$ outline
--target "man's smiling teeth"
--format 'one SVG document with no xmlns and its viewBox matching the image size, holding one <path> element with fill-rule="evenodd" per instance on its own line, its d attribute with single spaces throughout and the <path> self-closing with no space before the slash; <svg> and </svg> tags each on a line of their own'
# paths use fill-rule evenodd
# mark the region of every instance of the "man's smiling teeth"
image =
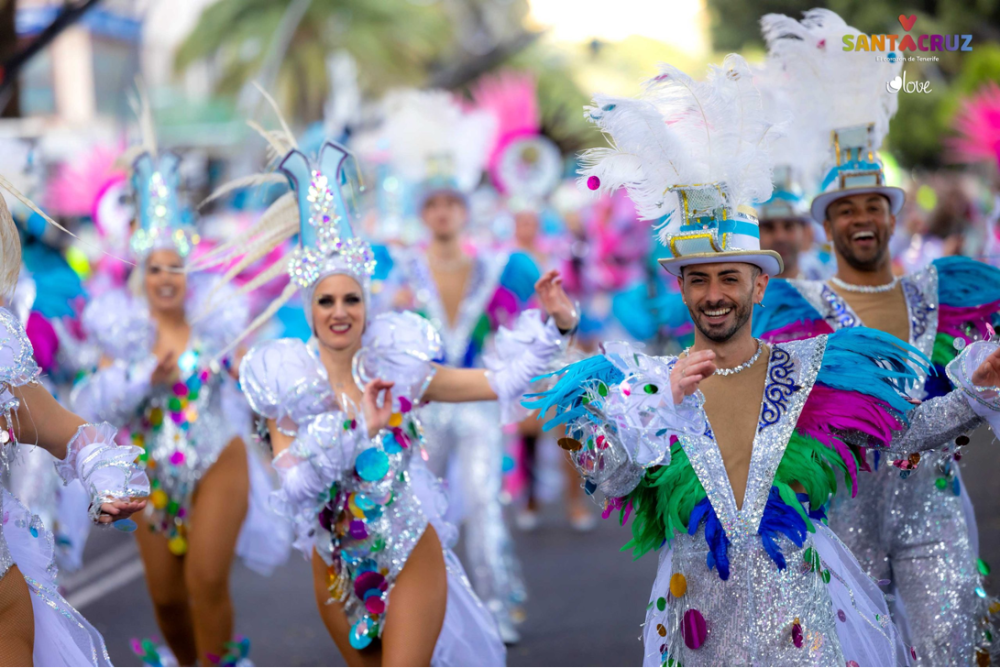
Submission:
<svg viewBox="0 0 1000 668">
<path fill-rule="evenodd" d="M 732 309 L 730 308 L 723 308 L 725 309 L 709 310 L 702 311 L 707 315 L 711 317 L 720 316 L 728 314 Z"/>
<path fill-rule="evenodd" d="M 176 293 L 176 289 L 171 286 L 164 286 L 157 289 L 158 296 L 165 298 L 173 297 Z"/>
<path fill-rule="evenodd" d="M 852 237 L 852 240 L 869 239 L 874 239 L 875 237 L 874 233 L 870 231 L 864 231 L 855 233 Z"/>
<path fill-rule="evenodd" d="M 340 334 L 346 333 L 351 328 L 351 324 L 339 324 L 333 325 L 330 329 L 335 333 Z"/>
</svg>

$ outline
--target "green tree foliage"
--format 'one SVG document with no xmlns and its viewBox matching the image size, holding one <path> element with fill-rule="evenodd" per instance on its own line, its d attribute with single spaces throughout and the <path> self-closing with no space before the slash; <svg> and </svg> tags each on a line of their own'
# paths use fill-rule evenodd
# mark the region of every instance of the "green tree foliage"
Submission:
<svg viewBox="0 0 1000 668">
<path fill-rule="evenodd" d="M 403 0 L 313 0 L 293 35 L 278 74 L 277 94 L 307 122 L 321 118 L 323 102 L 328 96 L 326 57 L 339 49 L 351 53 L 358 63 L 361 87 L 370 92 L 395 85 L 419 83 L 425 77 L 428 65 L 450 41 L 451 27 L 447 17 L 437 5 L 426 5 Z M 217 93 L 234 95 L 250 79 L 258 75 L 276 30 L 292 0 L 220 0 L 205 9 L 195 27 L 177 52 L 175 66 L 181 71 L 198 61 L 209 60 L 217 71 Z"/>
</svg>

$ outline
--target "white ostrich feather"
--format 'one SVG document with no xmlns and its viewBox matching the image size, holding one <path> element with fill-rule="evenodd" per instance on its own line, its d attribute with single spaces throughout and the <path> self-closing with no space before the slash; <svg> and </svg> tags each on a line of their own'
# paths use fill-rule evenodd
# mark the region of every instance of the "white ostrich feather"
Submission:
<svg viewBox="0 0 1000 668">
<path fill-rule="evenodd" d="M 807 195 L 816 190 L 823 175 L 822 168 L 829 150 L 829 130 L 817 127 L 808 113 L 802 112 L 802 106 L 811 104 L 810 93 L 806 88 L 789 85 L 787 75 L 773 67 L 763 67 L 754 69 L 754 79 L 761 96 L 765 117 L 773 124 L 777 134 L 772 144 L 771 151 L 774 167 L 787 166 Z"/>
<path fill-rule="evenodd" d="M 479 111 L 466 111 L 450 92 L 439 90 L 420 91 L 406 89 L 389 93 L 383 101 L 384 122 L 380 134 L 381 142 L 390 154 L 390 163 L 394 170 L 405 179 L 418 182 L 435 177 L 454 177 L 462 191 L 471 191 L 479 182 L 486 163 L 496 121 L 487 113 Z"/>
<path fill-rule="evenodd" d="M 727 207 L 734 209 L 740 205 L 767 199 L 771 192 L 771 160 L 769 149 L 774 133 L 764 114 L 759 92 L 755 88 L 749 66 L 742 57 L 731 53 L 720 66 L 712 67 L 705 81 L 697 81 L 671 65 L 661 65 L 658 75 L 645 83 L 643 95 L 638 99 L 595 96 L 594 105 L 586 108 L 585 117 L 595 123 L 609 139 L 611 147 L 589 150 L 583 156 L 582 183 L 594 176 L 600 178 L 601 188 L 610 191 L 625 186 L 642 219 L 653 220 L 670 214 L 665 234 L 680 225 L 679 198 L 668 190 L 675 186 L 723 183 Z"/>
<path fill-rule="evenodd" d="M 848 35 L 858 36 L 860 32 L 847 24 L 835 13 L 826 9 L 814 9 L 804 13 L 802 22 L 780 14 L 768 14 L 761 19 L 762 33 L 768 46 L 767 67 L 780 77 L 791 92 L 794 114 L 800 116 L 828 138 L 832 129 L 874 123 L 873 144 L 878 150 L 889 129 L 889 122 L 898 107 L 898 94 L 887 89 L 886 84 L 902 72 L 902 58 L 898 56 L 893 64 L 886 59 L 888 52 L 844 51 L 843 36 Z"/>
</svg>

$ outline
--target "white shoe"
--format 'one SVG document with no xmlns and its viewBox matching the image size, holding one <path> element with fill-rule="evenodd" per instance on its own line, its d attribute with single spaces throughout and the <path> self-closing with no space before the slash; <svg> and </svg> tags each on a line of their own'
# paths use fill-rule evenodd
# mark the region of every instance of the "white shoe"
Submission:
<svg viewBox="0 0 1000 668">
<path fill-rule="evenodd" d="M 521 531 L 530 532 L 538 528 L 539 522 L 538 513 L 532 510 L 524 509 L 517 514 L 515 521 L 516 525 Z"/>
<path fill-rule="evenodd" d="M 595 529 L 597 525 L 597 518 L 589 512 L 578 514 L 571 514 L 570 521 L 570 525 L 574 531 L 584 533 L 589 532 Z"/>
<path fill-rule="evenodd" d="M 521 640 L 521 636 L 507 615 L 503 615 L 502 618 L 497 620 L 498 628 L 501 639 L 505 645 L 517 645 Z"/>
</svg>

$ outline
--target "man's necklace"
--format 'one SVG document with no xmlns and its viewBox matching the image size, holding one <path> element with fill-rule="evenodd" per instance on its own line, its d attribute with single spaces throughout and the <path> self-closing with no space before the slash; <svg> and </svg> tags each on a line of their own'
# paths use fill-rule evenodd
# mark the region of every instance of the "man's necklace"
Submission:
<svg viewBox="0 0 1000 668">
<path fill-rule="evenodd" d="M 763 346 L 760 339 L 754 339 L 757 343 L 757 349 L 753 356 L 743 363 L 737 366 L 729 368 L 716 368 L 714 375 L 728 376 L 737 374 L 751 367 L 757 361 L 763 350 Z M 686 357 L 690 352 L 692 348 L 688 347 L 682 352 Z"/>
<path fill-rule="evenodd" d="M 829 280 L 838 287 L 850 292 L 859 293 L 875 294 L 887 292 L 893 290 L 898 284 L 900 280 L 898 276 L 888 283 L 881 285 L 874 286 L 864 285 L 859 285 L 848 283 L 833 275 Z"/>
</svg>

